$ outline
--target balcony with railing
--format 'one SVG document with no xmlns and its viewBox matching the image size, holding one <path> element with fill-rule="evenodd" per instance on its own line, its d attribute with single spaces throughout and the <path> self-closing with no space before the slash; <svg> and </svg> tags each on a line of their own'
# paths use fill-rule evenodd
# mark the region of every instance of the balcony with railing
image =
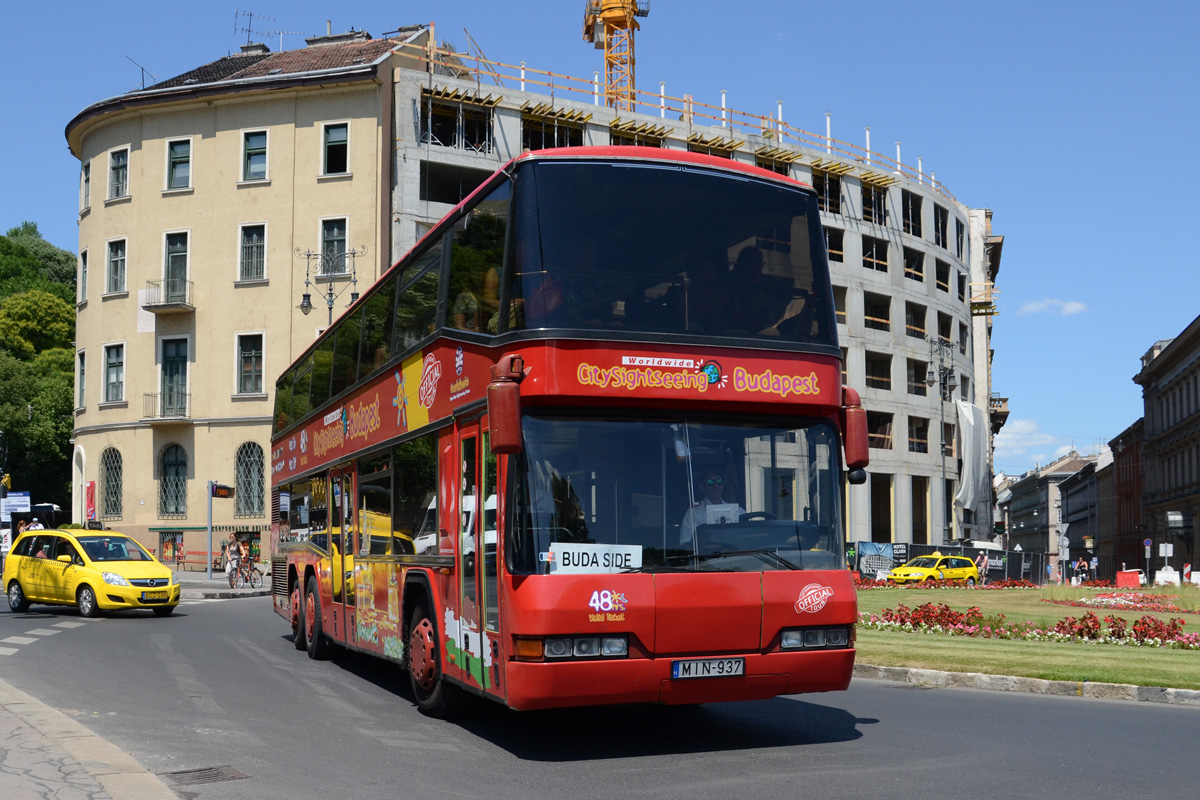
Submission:
<svg viewBox="0 0 1200 800">
<path fill-rule="evenodd" d="M 193 282 L 182 279 L 175 278 L 147 281 L 146 290 L 142 303 L 142 308 L 156 314 L 168 314 L 191 313 L 195 311 L 193 303 Z"/>
<path fill-rule="evenodd" d="M 144 394 L 144 399 L 142 419 L 154 423 L 172 423 L 187 422 L 191 421 L 190 394 L 179 392 L 168 392 L 162 393 Z"/>
<path fill-rule="evenodd" d="M 991 426 L 991 430 L 993 435 L 999 432 L 1007 421 L 1009 415 L 1008 398 L 1003 397 L 996 393 L 992 393 L 989 398 L 989 413 Z"/>
</svg>

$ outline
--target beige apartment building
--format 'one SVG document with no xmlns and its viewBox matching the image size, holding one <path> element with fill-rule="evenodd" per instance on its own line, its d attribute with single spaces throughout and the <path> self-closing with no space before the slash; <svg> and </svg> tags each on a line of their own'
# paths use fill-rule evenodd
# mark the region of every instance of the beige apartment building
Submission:
<svg viewBox="0 0 1200 800">
<path fill-rule="evenodd" d="M 168 557 L 189 554 L 203 565 L 207 537 L 209 481 L 235 487 L 235 498 L 212 501 L 215 547 L 236 531 L 256 545 L 270 518 L 268 455 L 274 379 L 360 291 L 377 279 L 391 261 L 387 214 L 392 163 L 390 142 L 392 41 L 352 34 L 311 39 L 303 49 L 273 54 L 259 44 L 155 86 L 98 102 L 80 112 L 66 127 L 67 144 L 82 164 L 80 184 L 76 410 L 73 469 L 73 515 L 135 536 Z M 307 292 L 315 314 L 297 309 Z M 423 36 L 418 28 L 401 35 Z"/>
<path fill-rule="evenodd" d="M 214 522 L 223 540 L 234 530 L 251 536 L 267 530 L 270 510 L 267 466 L 273 381 L 353 295 L 352 270 L 362 291 L 495 169 L 526 149 L 618 144 L 698 151 L 758 165 L 814 185 L 822 209 L 848 384 L 861 391 L 872 432 L 868 485 L 845 488 L 849 541 L 937 543 L 985 536 L 991 531 L 991 438 L 1008 415 L 1004 401 L 991 393 L 991 334 L 1003 237 L 991 232 L 991 212 L 962 204 L 932 174 L 870 149 L 831 136 L 809 133 L 784 122 L 782 104 L 770 114 L 752 114 L 665 93 L 636 93 L 634 111 L 607 107 L 598 75 L 581 79 L 430 47 L 433 26 L 414 26 L 374 40 L 363 31 L 311 39 L 305 48 L 273 54 L 258 44 L 160 84 L 94 104 L 70 122 L 66 137 L 81 162 L 79 372 L 74 467 L 76 520 L 91 507 L 104 525 L 136 534 L 150 545 L 202 550 L 209 480 L 236 486 L 235 500 L 214 500 Z M 964 439 L 962 419 L 984 435 Z M 306 294 L 313 308 L 309 317 L 297 309 Z M 331 312 L 325 300 L 331 290 L 339 295 Z"/>
</svg>

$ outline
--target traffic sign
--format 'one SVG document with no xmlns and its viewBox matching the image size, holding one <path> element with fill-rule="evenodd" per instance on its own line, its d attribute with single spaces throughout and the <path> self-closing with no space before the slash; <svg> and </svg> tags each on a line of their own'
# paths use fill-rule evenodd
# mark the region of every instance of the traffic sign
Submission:
<svg viewBox="0 0 1200 800">
<path fill-rule="evenodd" d="M 1152 546 L 1153 542 L 1150 538 L 1146 538 L 1143 542 L 1144 546 L 1148 548 Z"/>
</svg>

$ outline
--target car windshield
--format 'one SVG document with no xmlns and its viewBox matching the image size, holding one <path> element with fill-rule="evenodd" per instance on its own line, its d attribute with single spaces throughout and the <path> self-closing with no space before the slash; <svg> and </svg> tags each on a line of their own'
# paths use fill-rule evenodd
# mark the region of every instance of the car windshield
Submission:
<svg viewBox="0 0 1200 800">
<path fill-rule="evenodd" d="M 666 571 L 750 571 L 844 568 L 840 515 L 838 440 L 831 425 L 819 420 L 808 425 L 738 424 L 708 418 L 605 419 L 529 414 L 523 420 L 525 446 L 514 483 L 516 511 L 508 541 L 508 565 L 517 574 L 567 574 L 573 572 Z"/>
<path fill-rule="evenodd" d="M 938 560 L 936 557 L 921 557 L 910 560 L 905 566 L 919 568 L 923 568 L 930 569 L 936 567 Z"/>
<path fill-rule="evenodd" d="M 117 561 L 153 561 L 152 557 L 134 540 L 126 537 L 104 536 L 84 536 L 77 539 L 90 560 L 94 562 Z"/>
</svg>

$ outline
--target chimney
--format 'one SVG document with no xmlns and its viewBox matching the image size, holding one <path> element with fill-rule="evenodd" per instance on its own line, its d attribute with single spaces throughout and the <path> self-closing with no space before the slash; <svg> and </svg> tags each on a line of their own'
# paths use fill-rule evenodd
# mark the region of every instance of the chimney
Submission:
<svg viewBox="0 0 1200 800">
<path fill-rule="evenodd" d="M 310 47 L 353 42 L 368 41 L 372 39 L 371 35 L 366 31 L 362 30 L 354 30 L 353 28 L 348 32 L 337 34 L 328 34 L 324 36 L 313 37 L 305 39 L 306 45 Z"/>
<path fill-rule="evenodd" d="M 264 55 L 271 52 L 268 46 L 262 43 L 249 43 L 241 46 L 241 55 Z"/>
</svg>

